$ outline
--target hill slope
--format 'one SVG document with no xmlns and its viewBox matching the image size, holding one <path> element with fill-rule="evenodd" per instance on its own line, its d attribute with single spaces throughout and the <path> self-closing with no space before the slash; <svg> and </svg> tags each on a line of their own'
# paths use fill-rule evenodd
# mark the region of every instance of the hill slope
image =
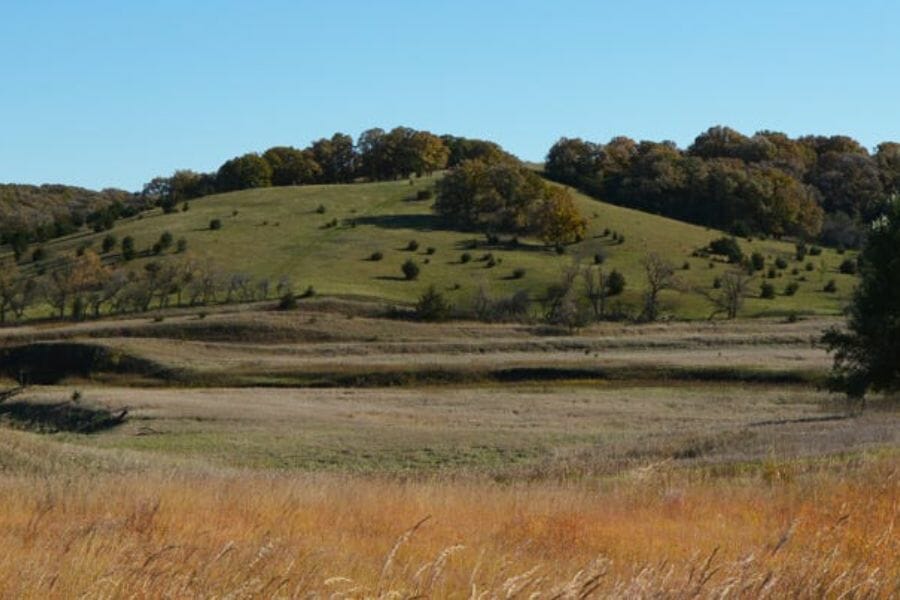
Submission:
<svg viewBox="0 0 900 600">
<path fill-rule="evenodd" d="M 298 291 L 312 285 L 318 293 L 379 298 L 392 302 L 413 302 L 429 284 L 436 284 L 455 303 L 467 303 L 482 284 L 495 296 L 526 288 L 535 298 L 577 258 L 590 263 L 597 252 L 606 254 L 605 269 L 619 269 L 629 282 L 622 302 L 636 305 L 645 282 L 640 260 L 649 252 L 656 252 L 674 263 L 686 287 L 699 285 L 709 289 L 715 277 L 724 273 L 728 265 L 691 256 L 693 251 L 722 236 L 721 232 L 596 201 L 574 193 L 579 208 L 589 221 L 587 240 L 568 248 L 563 256 L 525 238 L 518 247 L 485 245 L 484 235 L 447 229 L 431 210 L 431 200 L 415 201 L 416 191 L 433 187 L 435 178 L 422 178 L 411 185 L 406 181 L 365 184 L 264 188 L 210 196 L 190 202 L 190 210 L 166 215 L 158 210 L 116 223 L 115 236 L 133 235 L 138 250 L 149 248 L 165 230 L 187 240 L 189 253 L 211 257 L 226 269 L 275 279 L 288 275 Z M 794 244 L 770 240 L 740 241 L 745 253 L 757 251 L 767 256 L 767 268 L 780 256 L 790 263 L 773 282 L 779 294 L 775 300 L 749 299 L 742 314 L 749 316 L 786 314 L 790 312 L 832 314 L 839 312 L 854 284 L 854 278 L 837 272 L 842 258 L 830 250 L 801 262 L 794 261 Z M 695 293 L 669 291 L 664 294 L 665 308 L 680 317 L 697 318 L 709 316 L 710 303 Z M 88 243 L 99 249 L 103 234 L 82 234 L 56 240 L 46 246 L 51 255 Z M 411 257 L 423 268 L 418 281 L 403 281 L 400 265 Z M 781 293 L 789 281 L 799 282 L 798 294 L 788 297 Z M 623 234 L 626 241 L 619 245 L 603 234 L 606 229 Z M 839 292 L 830 294 L 822 291 L 825 282 L 835 278 Z M 490 251 L 499 263 L 491 269 L 481 258 Z M 209 230 L 211 219 L 221 219 L 221 230 Z M 463 265 L 459 256 L 468 251 L 474 259 Z M 762 273 L 752 284 L 752 293 L 758 294 Z M 418 251 L 405 250 L 411 239 L 419 243 Z M 511 277 L 515 269 L 526 270 L 521 280 Z M 376 251 L 384 254 L 380 262 L 368 259 Z M 805 270 L 806 262 L 813 262 L 812 271 Z"/>
</svg>

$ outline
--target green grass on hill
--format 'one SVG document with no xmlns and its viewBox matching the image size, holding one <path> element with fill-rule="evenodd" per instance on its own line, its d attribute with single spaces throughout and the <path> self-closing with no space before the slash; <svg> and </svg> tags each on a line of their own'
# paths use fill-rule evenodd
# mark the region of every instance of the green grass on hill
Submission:
<svg viewBox="0 0 900 600">
<path fill-rule="evenodd" d="M 298 292 L 312 285 L 319 294 L 373 297 L 392 302 L 413 302 L 429 284 L 435 284 L 453 303 L 466 304 L 482 284 L 496 296 L 527 288 L 535 298 L 576 259 L 592 264 L 595 252 L 606 253 L 605 269 L 619 269 L 627 278 L 627 291 L 620 301 L 637 306 L 644 283 L 641 260 L 649 251 L 658 253 L 676 265 L 680 279 L 688 286 L 701 285 L 710 289 L 714 278 L 730 268 L 722 263 L 691 257 L 692 252 L 720 236 L 722 232 L 603 203 L 575 193 L 576 202 L 589 223 L 587 240 L 568 248 L 564 256 L 544 247 L 536 240 L 523 239 L 519 248 L 484 247 L 484 235 L 449 229 L 431 212 L 432 201 L 414 201 L 416 191 L 434 186 L 435 178 L 422 178 L 412 185 L 407 181 L 366 184 L 267 188 L 210 196 L 190 202 L 190 210 L 167 215 L 157 210 L 117 224 L 113 232 L 119 240 L 131 234 L 139 251 L 149 248 L 165 230 L 188 240 L 188 252 L 211 257 L 225 269 L 274 278 L 289 276 Z M 790 263 L 773 282 L 778 294 L 774 300 L 749 299 L 742 314 L 748 316 L 800 313 L 836 314 L 843 308 L 855 283 L 854 277 L 837 273 L 842 257 L 830 249 L 801 263 L 794 260 L 794 244 L 771 240 L 740 241 L 745 253 L 757 251 L 767 256 L 767 268 L 780 256 Z M 695 293 L 669 291 L 664 294 L 665 310 L 683 318 L 703 318 L 710 314 L 710 303 Z M 98 249 L 104 233 L 69 236 L 46 244 L 51 257 L 90 241 Z M 418 281 L 403 281 L 400 265 L 411 257 L 422 267 Z M 626 241 L 620 245 L 601 235 L 606 228 L 624 235 Z M 782 294 L 789 281 L 799 281 L 799 291 L 791 298 Z M 827 294 L 821 289 L 829 279 L 837 280 L 838 293 Z M 491 251 L 499 264 L 488 269 L 482 257 Z M 219 231 L 208 230 L 211 219 L 221 219 L 223 226 Z M 469 252 L 474 259 L 465 265 L 460 262 L 462 252 Z M 415 253 L 404 249 L 412 239 L 420 245 Z M 763 273 L 751 285 L 757 296 Z M 511 278 L 515 269 L 525 269 L 522 279 Z M 381 261 L 368 260 L 375 251 L 384 253 Z M 483 244 L 474 250 L 466 247 L 473 239 Z M 805 262 L 813 262 L 813 271 L 804 270 Z"/>
</svg>

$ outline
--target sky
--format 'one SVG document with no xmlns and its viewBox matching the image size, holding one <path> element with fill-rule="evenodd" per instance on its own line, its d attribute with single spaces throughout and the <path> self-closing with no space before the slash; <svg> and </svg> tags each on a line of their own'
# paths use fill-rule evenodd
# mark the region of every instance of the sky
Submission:
<svg viewBox="0 0 900 600">
<path fill-rule="evenodd" d="M 302 146 L 338 131 L 356 136 L 367 128 L 403 126 L 494 140 L 525 160 L 541 161 L 552 144 L 563 135 L 604 142 L 616 135 L 676 142 L 684 148 L 707 127 L 722 123 L 749 134 L 765 128 L 792 134 L 849 134 L 870 148 L 885 140 L 900 140 L 900 3 L 893 0 L 591 1 L 307 1 L 115 0 L 0 0 L 0 182 L 53 183 L 138 190 L 148 179 L 184 168 L 210 172 L 232 156 L 277 145 Z"/>
</svg>

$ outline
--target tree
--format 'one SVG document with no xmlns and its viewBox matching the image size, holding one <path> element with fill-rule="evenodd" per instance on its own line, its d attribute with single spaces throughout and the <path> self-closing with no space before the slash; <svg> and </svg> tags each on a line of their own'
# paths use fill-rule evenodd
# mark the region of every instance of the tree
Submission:
<svg viewBox="0 0 900 600">
<path fill-rule="evenodd" d="M 649 253 L 642 262 L 645 271 L 647 287 L 644 293 L 644 302 L 642 318 L 647 321 L 655 321 L 659 315 L 659 295 L 663 290 L 671 288 L 675 282 L 675 270 L 672 264 L 655 253 Z"/>
<path fill-rule="evenodd" d="M 426 321 L 440 321 L 446 319 L 450 312 L 450 306 L 441 293 L 436 289 L 434 285 L 430 285 L 418 300 L 415 311 L 418 319 Z"/>
<path fill-rule="evenodd" d="M 900 250 L 900 199 L 894 198 L 884 215 L 872 224 L 860 258 L 861 268 L 861 280 L 854 293 L 849 312 L 846 330 L 832 329 L 826 333 L 823 339 L 834 356 L 831 384 L 832 390 L 844 392 L 850 399 L 863 403 L 868 391 L 891 393 L 900 391 Z"/>
<path fill-rule="evenodd" d="M 536 212 L 532 216 L 532 228 L 546 245 L 562 245 L 577 242 L 584 238 L 587 222 L 579 213 L 569 192 L 561 187 L 548 186 L 545 192 L 545 197 L 538 205 Z"/>
<path fill-rule="evenodd" d="M 216 175 L 216 183 L 219 191 L 230 191 L 271 186 L 272 180 L 272 168 L 267 161 L 255 153 L 248 153 L 225 162 L 219 169 Z"/>
<path fill-rule="evenodd" d="M 282 146 L 270 148 L 263 155 L 263 159 L 270 165 L 272 172 L 272 185 L 279 186 L 288 186 L 314 183 L 320 179 L 322 174 L 321 166 L 316 162 L 311 151 Z"/>
<path fill-rule="evenodd" d="M 697 289 L 698 292 L 713 304 L 713 310 L 709 317 L 711 319 L 723 312 L 729 320 L 736 318 L 749 292 L 749 284 L 751 277 L 741 270 L 734 270 L 728 272 L 718 279 L 719 283 L 717 291 L 713 293 L 703 289 Z"/>
<path fill-rule="evenodd" d="M 584 288 L 585 296 L 592 307 L 595 320 L 601 320 L 606 315 L 606 305 L 608 298 L 621 294 L 625 287 L 625 279 L 618 271 L 614 270 L 607 275 L 601 268 L 587 267 L 583 270 L 582 276 L 585 284 Z"/>
</svg>

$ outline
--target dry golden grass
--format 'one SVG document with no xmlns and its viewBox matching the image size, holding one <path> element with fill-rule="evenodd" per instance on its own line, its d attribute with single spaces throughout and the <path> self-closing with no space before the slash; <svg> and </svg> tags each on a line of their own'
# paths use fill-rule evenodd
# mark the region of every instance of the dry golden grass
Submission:
<svg viewBox="0 0 900 600">
<path fill-rule="evenodd" d="M 679 471 L 663 466 L 641 470 L 611 482 L 567 486 L 539 483 L 504 486 L 473 480 L 410 482 L 372 478 L 303 475 L 297 476 L 181 470 L 172 474 L 53 476 L 42 478 L 8 475 L 0 477 L 0 596 L 5 598 L 118 597 L 465 597 L 711 597 L 890 598 L 900 593 L 900 538 L 896 531 L 900 500 L 900 474 L 895 454 L 801 469 L 799 463 L 771 464 L 740 479 L 708 479 L 697 471 Z"/>
</svg>

